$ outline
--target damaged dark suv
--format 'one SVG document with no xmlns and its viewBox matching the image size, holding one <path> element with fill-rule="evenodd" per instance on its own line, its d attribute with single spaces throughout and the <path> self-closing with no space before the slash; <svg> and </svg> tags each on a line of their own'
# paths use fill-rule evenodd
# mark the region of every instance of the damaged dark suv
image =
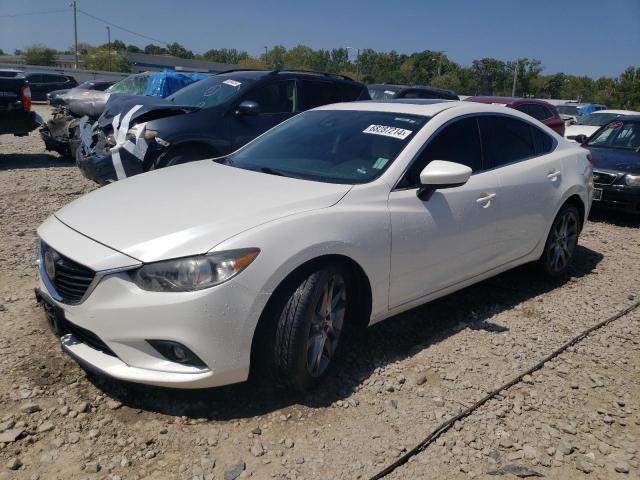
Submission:
<svg viewBox="0 0 640 480">
<path fill-rule="evenodd" d="M 82 145 L 77 152 L 76 161 L 84 175 L 100 184 L 105 184 L 151 170 L 196 160 L 227 155 L 276 125 L 305 110 L 332 103 L 370 99 L 366 86 L 347 77 L 331 74 L 300 71 L 235 70 L 222 73 L 188 86 L 165 99 L 151 98 L 126 98 L 110 100 L 98 122 L 91 127 L 88 123 L 81 126 Z"/>
</svg>

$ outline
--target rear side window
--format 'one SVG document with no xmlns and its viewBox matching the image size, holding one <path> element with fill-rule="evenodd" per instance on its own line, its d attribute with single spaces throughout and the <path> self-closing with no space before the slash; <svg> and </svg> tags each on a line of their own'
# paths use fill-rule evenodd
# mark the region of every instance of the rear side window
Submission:
<svg viewBox="0 0 640 480">
<path fill-rule="evenodd" d="M 366 87 L 360 84 L 342 83 L 337 84 L 337 88 L 339 88 L 342 94 L 342 101 L 348 102 L 353 101 L 366 99 L 370 99 L 369 93 Z"/>
<path fill-rule="evenodd" d="M 536 154 L 541 155 L 549 153 L 553 150 L 554 142 L 552 138 L 541 130 L 532 126 L 531 128 L 533 133 L 534 141 L 536 150 Z"/>
<path fill-rule="evenodd" d="M 300 94 L 300 110 L 306 110 L 311 109 L 316 107 L 333 103 L 337 103 L 342 101 L 342 96 L 340 91 L 334 83 L 327 82 L 304 80 L 300 80 L 299 83 L 301 89 Z"/>
<path fill-rule="evenodd" d="M 534 118 L 541 121 L 549 119 L 553 116 L 549 110 L 545 106 L 536 104 L 529 104 L 529 114 Z"/>
<path fill-rule="evenodd" d="M 455 122 L 448 125 L 435 135 L 411 166 L 403 178 L 398 184 L 398 188 L 411 188 L 420 186 L 419 176 L 423 169 L 433 160 L 442 160 L 454 162 L 469 166 L 475 172 L 482 170 L 482 157 L 479 130 L 476 118 L 466 118 Z"/>
<path fill-rule="evenodd" d="M 499 116 L 489 116 L 480 118 L 480 125 L 483 141 L 483 151 L 488 168 L 492 168 L 526 159 L 536 155 L 536 147 L 533 132 L 533 127 L 529 124 L 517 119 Z"/>
<path fill-rule="evenodd" d="M 43 81 L 43 75 L 39 74 L 29 74 L 25 76 L 27 80 L 32 83 L 42 83 Z"/>
<path fill-rule="evenodd" d="M 67 78 L 56 75 L 43 74 L 43 79 L 44 83 L 60 83 L 66 81 L 66 79 Z"/>
</svg>

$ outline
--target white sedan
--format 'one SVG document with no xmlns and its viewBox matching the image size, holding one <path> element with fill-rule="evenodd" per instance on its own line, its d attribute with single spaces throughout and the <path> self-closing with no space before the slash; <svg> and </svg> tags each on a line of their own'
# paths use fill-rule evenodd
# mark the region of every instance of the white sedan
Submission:
<svg viewBox="0 0 640 480">
<path fill-rule="evenodd" d="M 589 137 L 604 125 L 621 116 L 626 115 L 640 115 L 640 112 L 625 110 L 600 110 L 582 117 L 575 123 L 565 128 L 565 138 L 570 141 L 575 141 L 576 137 L 583 135 Z"/>
<path fill-rule="evenodd" d="M 281 124 L 227 157 L 190 163 L 156 171 L 101 188 L 61 209 L 40 226 L 39 297 L 65 351 L 84 367 L 123 380 L 162 386 L 189 388 L 217 386 L 247 380 L 251 367 L 268 366 L 292 389 L 309 389 L 327 373 L 348 329 L 369 325 L 527 262 L 536 262 L 552 278 L 566 274 L 591 205 L 592 171 L 588 151 L 565 140 L 528 115 L 496 106 L 466 102 L 419 101 L 412 103 L 359 102 L 332 105 L 305 112 Z"/>
</svg>

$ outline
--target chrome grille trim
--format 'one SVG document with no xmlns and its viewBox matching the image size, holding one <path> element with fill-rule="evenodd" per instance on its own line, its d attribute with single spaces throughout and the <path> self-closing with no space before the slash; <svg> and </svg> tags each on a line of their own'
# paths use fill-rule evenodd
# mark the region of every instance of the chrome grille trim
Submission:
<svg viewBox="0 0 640 480">
<path fill-rule="evenodd" d="M 606 185 L 610 185 L 614 183 L 618 177 L 617 173 L 608 172 L 597 170 L 593 170 L 594 184 Z"/>
</svg>

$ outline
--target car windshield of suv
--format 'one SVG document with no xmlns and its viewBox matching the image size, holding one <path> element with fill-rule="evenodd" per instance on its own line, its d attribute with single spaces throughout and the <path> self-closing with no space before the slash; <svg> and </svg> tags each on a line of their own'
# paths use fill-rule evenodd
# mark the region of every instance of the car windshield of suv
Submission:
<svg viewBox="0 0 640 480">
<path fill-rule="evenodd" d="M 357 184 L 370 182 L 387 169 L 413 137 L 429 121 L 428 117 L 385 112 L 334 110 L 317 110 L 303 113 L 274 128 L 227 159 L 227 165 L 273 174 L 330 183 Z"/>
<path fill-rule="evenodd" d="M 167 97 L 168 100 L 177 104 L 202 108 L 205 108 L 219 105 L 238 93 L 247 89 L 256 80 L 244 77 L 239 80 L 234 78 L 233 74 L 222 74 L 192 84 L 182 89 Z"/>
<path fill-rule="evenodd" d="M 638 150 L 640 147 L 640 122 L 626 122 L 616 120 L 607 125 L 593 135 L 586 145 L 590 147 L 599 147 Z"/>
<path fill-rule="evenodd" d="M 150 75 L 146 74 L 139 74 L 130 76 L 114 84 L 107 89 L 106 92 L 113 93 L 122 93 L 136 95 L 144 95 Z"/>
<path fill-rule="evenodd" d="M 602 126 L 620 116 L 619 114 L 611 113 L 592 113 L 581 118 L 577 123 L 577 125 L 592 126 Z"/>
<path fill-rule="evenodd" d="M 579 114 L 577 106 L 564 105 L 560 105 L 556 107 L 558 108 L 557 109 L 560 114 L 571 115 L 577 115 Z"/>
<path fill-rule="evenodd" d="M 371 99 L 376 100 L 386 100 L 395 98 L 395 97 L 399 91 L 399 89 L 383 85 L 369 85 L 368 89 Z"/>
</svg>

